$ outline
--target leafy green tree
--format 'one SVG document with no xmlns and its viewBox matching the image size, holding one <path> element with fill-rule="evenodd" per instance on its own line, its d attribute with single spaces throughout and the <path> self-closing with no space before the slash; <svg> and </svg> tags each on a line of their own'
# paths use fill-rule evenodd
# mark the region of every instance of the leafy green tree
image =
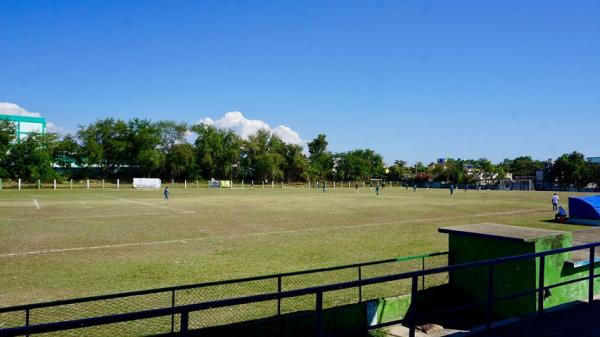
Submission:
<svg viewBox="0 0 600 337">
<path fill-rule="evenodd" d="M 51 153 L 56 145 L 57 140 L 55 134 L 30 134 L 28 137 L 13 145 L 10 149 L 5 159 L 6 166 L 9 176 L 13 179 L 21 179 L 24 181 L 34 182 L 38 180 L 47 181 L 58 177 L 52 166 L 53 160 Z"/>
<path fill-rule="evenodd" d="M 334 163 L 332 155 L 327 149 L 328 143 L 324 134 L 319 134 L 315 139 L 308 143 L 309 153 L 310 153 L 309 160 L 310 166 L 309 173 L 313 178 L 322 179 L 326 179 L 331 177 L 333 170 Z"/>
<path fill-rule="evenodd" d="M 75 137 L 71 135 L 66 135 L 57 142 L 52 155 L 54 162 L 60 167 L 69 171 L 72 167 L 74 163 L 75 165 L 79 160 L 80 147 Z"/>
<path fill-rule="evenodd" d="M 129 162 L 129 150 L 128 146 L 129 134 L 128 126 L 124 121 L 111 118 L 99 120 L 85 127 L 81 125 L 77 135 L 81 144 L 81 152 L 82 164 L 89 167 L 97 166 L 101 169 L 103 178 Z"/>
<path fill-rule="evenodd" d="M 388 169 L 386 177 L 387 180 L 392 181 L 396 180 L 398 181 L 405 180 L 405 179 L 408 175 L 408 168 L 406 165 L 406 161 L 400 160 L 396 160 L 393 165 L 389 166 Z"/>
<path fill-rule="evenodd" d="M 337 154 L 334 157 L 336 164 L 335 166 L 338 179 L 345 180 L 368 180 L 372 178 L 383 178 L 385 173 L 385 169 L 382 156 L 369 149 L 360 149 Z"/>
<path fill-rule="evenodd" d="M 544 166 L 542 162 L 537 160 L 532 159 L 532 157 L 528 156 L 521 156 L 511 160 L 506 159 L 502 164 L 505 171 L 513 174 L 513 177 L 530 177 L 535 176 L 537 170 L 542 170 Z"/>
<path fill-rule="evenodd" d="M 172 147 L 178 144 L 182 144 L 186 142 L 186 137 L 189 129 L 187 124 L 169 120 L 155 122 L 155 126 L 159 134 L 160 140 L 160 146 L 166 154 Z"/>
<path fill-rule="evenodd" d="M 0 178 L 8 176 L 8 172 L 6 168 L 7 163 L 5 163 L 6 157 L 8 153 L 11 143 L 15 141 L 15 132 L 16 132 L 14 124 L 11 122 L 0 118 Z"/>
<path fill-rule="evenodd" d="M 589 183 L 593 181 L 593 175 L 594 173 L 591 167 L 585 158 L 583 154 L 575 151 L 570 154 L 564 154 L 556 160 L 552 169 L 552 174 L 555 179 L 557 179 L 560 184 L 567 185 L 573 185 L 579 188 L 586 187 Z"/>
<path fill-rule="evenodd" d="M 240 154 L 242 146 L 242 139 L 230 130 L 221 130 L 209 125 L 203 124 L 193 125 L 192 130 L 198 135 L 195 142 L 196 162 L 199 168 L 201 176 L 206 179 L 214 178 L 219 179 L 228 179 L 232 172 L 233 166 L 239 162 Z"/>
<path fill-rule="evenodd" d="M 196 157 L 193 146 L 190 144 L 185 143 L 181 144 L 175 144 L 171 146 L 166 156 L 165 168 L 167 176 L 172 179 L 193 179 L 197 177 Z"/>
<path fill-rule="evenodd" d="M 283 170 L 286 163 L 286 147 L 284 142 L 277 136 L 268 132 L 267 130 L 261 129 L 255 134 L 249 137 L 245 147 L 244 162 L 244 166 L 248 169 L 249 177 L 258 180 L 267 180 L 265 179 L 275 180 L 284 178 L 284 174 Z"/>
<path fill-rule="evenodd" d="M 295 182 L 306 181 L 308 178 L 308 161 L 306 157 L 303 153 L 303 150 L 301 146 L 296 144 L 285 144 L 284 147 L 284 169 L 283 167 L 284 179 L 288 182 Z"/>
<path fill-rule="evenodd" d="M 147 177 L 149 177 L 157 173 L 164 163 L 165 158 L 165 154 L 161 149 L 161 131 L 158 124 L 145 119 L 143 120 L 135 118 L 128 122 L 127 149 L 128 156 L 127 163 L 130 167 L 136 167 L 139 173 Z"/>
</svg>

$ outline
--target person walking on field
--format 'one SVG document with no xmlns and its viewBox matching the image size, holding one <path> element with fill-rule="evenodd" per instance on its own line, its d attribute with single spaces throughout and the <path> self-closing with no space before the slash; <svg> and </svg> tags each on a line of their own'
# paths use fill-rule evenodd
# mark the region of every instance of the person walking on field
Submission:
<svg viewBox="0 0 600 337">
<path fill-rule="evenodd" d="M 168 189 L 168 186 L 166 186 L 163 192 L 164 198 L 164 200 L 169 200 L 169 195 L 170 193 Z"/>
<path fill-rule="evenodd" d="M 452 183 L 450 186 L 450 195 L 453 195 L 454 191 L 454 186 Z"/>
<path fill-rule="evenodd" d="M 558 211 L 559 198 L 557 194 L 558 193 L 554 193 L 553 197 L 552 198 L 553 211 L 556 212 Z"/>
<path fill-rule="evenodd" d="M 376 190 L 376 195 L 379 195 L 380 189 L 379 183 L 376 187 L 375 192 Z"/>
<path fill-rule="evenodd" d="M 356 182 L 355 187 L 355 193 L 358 193 L 359 189 L 359 185 L 358 182 Z"/>
</svg>

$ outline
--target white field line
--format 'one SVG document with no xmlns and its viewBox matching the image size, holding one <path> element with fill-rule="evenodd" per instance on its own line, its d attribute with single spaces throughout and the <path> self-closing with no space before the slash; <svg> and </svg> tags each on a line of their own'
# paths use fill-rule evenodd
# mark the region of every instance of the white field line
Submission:
<svg viewBox="0 0 600 337">
<path fill-rule="evenodd" d="M 210 237 L 192 238 L 177 239 L 169 240 L 118 244 L 81 247 L 51 249 L 25 252 L 19 252 L 0 254 L 0 258 L 5 257 L 10 257 L 34 255 L 40 255 L 54 253 L 108 249 L 140 246 L 159 245 L 178 243 L 187 243 L 191 241 L 201 241 L 225 239 L 231 239 L 247 237 L 256 237 L 273 235 L 290 234 L 321 231 L 359 228 L 411 223 L 434 221 L 449 220 L 478 217 L 497 216 L 511 215 L 523 213 L 530 213 L 542 211 L 546 209 L 528 209 L 524 210 L 483 213 L 455 216 L 438 217 L 415 219 L 409 219 L 400 221 L 358 224 L 338 226 L 309 228 L 296 230 L 288 230 L 256 233 L 233 235 L 214 236 Z"/>
<path fill-rule="evenodd" d="M 34 204 L 39 211 L 40 207 L 38 201 L 35 199 L 33 199 Z"/>
<path fill-rule="evenodd" d="M 66 216 L 61 216 L 38 218 L 3 218 L 5 219 L 0 218 L 0 222 L 3 221 L 40 221 L 57 219 L 61 220 L 70 219 L 75 219 L 98 218 L 104 218 L 127 217 L 152 216 L 157 215 L 166 215 L 172 213 L 164 212 L 147 212 L 145 213 L 119 214 L 112 214 L 90 215 Z"/>
<path fill-rule="evenodd" d="M 159 208 L 173 210 L 181 212 L 188 214 L 195 214 L 196 212 L 194 211 L 177 208 L 167 206 L 163 205 L 159 205 L 135 200 L 127 199 L 118 199 L 118 200 L 127 202 L 132 203 L 149 206 Z"/>
</svg>

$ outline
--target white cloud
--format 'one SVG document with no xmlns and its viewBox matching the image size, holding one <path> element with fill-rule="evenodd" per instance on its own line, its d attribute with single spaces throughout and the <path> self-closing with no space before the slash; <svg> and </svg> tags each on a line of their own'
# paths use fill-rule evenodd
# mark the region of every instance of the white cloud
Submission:
<svg viewBox="0 0 600 337">
<path fill-rule="evenodd" d="M 54 133 L 62 135 L 70 134 L 71 133 L 69 130 L 62 127 L 60 127 L 55 124 L 51 122 L 47 122 L 46 124 L 46 128 L 47 132 L 52 133 Z"/>
<path fill-rule="evenodd" d="M 305 142 L 296 131 L 285 125 L 280 125 L 274 128 L 273 128 L 267 123 L 261 120 L 247 119 L 240 111 L 231 111 L 233 112 L 228 112 L 222 117 L 216 120 L 207 117 L 200 120 L 198 122 L 216 127 L 222 129 L 229 129 L 233 131 L 241 137 L 245 139 L 254 134 L 260 129 L 264 129 L 278 136 L 286 143 L 303 145 Z"/>
<path fill-rule="evenodd" d="M 22 116 L 37 117 L 41 117 L 41 114 L 36 112 L 30 112 L 28 111 L 16 104 L 7 102 L 0 102 L 0 114 L 11 115 Z"/>
<path fill-rule="evenodd" d="M 0 114 L 9 115 L 19 116 L 38 117 L 42 117 L 41 113 L 35 112 L 30 112 L 16 104 L 7 102 L 0 102 Z M 47 132 L 51 133 L 64 134 L 69 133 L 69 130 L 58 126 L 51 122 L 47 122 L 46 127 Z M 26 126 L 24 130 L 27 130 Z"/>
</svg>

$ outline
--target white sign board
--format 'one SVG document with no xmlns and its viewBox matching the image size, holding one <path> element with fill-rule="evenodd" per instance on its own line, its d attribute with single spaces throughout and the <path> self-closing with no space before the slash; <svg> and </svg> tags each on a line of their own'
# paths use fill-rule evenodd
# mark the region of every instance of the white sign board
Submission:
<svg viewBox="0 0 600 337">
<path fill-rule="evenodd" d="M 134 178 L 133 181 L 133 188 L 142 189 L 160 189 L 161 187 L 161 180 L 157 178 Z"/>
</svg>

